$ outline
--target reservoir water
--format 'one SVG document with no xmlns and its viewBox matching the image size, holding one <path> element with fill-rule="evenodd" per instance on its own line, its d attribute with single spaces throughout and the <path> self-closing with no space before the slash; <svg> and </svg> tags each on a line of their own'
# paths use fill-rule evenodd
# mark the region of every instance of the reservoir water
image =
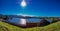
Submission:
<svg viewBox="0 0 60 31">
<path fill-rule="evenodd" d="M 13 19 L 9 19 L 8 21 L 16 24 L 26 24 L 26 22 L 40 22 L 41 19 L 35 18 L 29 18 L 25 19 L 19 18 L 11 18 Z M 50 20 L 46 20 L 50 22 L 52 21 Z"/>
</svg>

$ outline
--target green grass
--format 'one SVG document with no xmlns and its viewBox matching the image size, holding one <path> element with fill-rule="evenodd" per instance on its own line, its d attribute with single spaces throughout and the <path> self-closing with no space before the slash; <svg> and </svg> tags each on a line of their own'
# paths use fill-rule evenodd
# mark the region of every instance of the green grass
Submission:
<svg viewBox="0 0 60 31">
<path fill-rule="evenodd" d="M 0 31 L 60 31 L 60 21 L 49 25 L 47 26 L 42 27 L 38 27 L 28 28 L 22 28 L 15 26 L 11 25 L 7 23 L 3 22 L 0 21 Z"/>
<path fill-rule="evenodd" d="M 54 23 L 44 27 L 38 29 L 38 30 L 43 31 L 60 31 L 60 21 L 55 23 Z"/>
<path fill-rule="evenodd" d="M 4 28 L 2 28 L 2 27 L 5 27 L 8 31 L 21 31 L 22 29 L 18 27 L 14 26 L 7 23 L 3 22 L 0 21 L 0 26 L 2 26 L 2 27 L 0 27 L 0 30 L 3 30 Z M 2 29 L 1 28 L 2 28 Z"/>
</svg>

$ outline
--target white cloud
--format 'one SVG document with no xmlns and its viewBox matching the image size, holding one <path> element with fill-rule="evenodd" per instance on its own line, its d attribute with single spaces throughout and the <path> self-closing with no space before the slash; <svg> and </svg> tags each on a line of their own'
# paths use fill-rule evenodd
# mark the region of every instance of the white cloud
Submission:
<svg viewBox="0 0 60 31">
<path fill-rule="evenodd" d="M 18 14 L 16 15 L 21 15 L 25 17 L 26 16 L 34 17 L 36 15 L 32 15 L 24 14 Z"/>
</svg>

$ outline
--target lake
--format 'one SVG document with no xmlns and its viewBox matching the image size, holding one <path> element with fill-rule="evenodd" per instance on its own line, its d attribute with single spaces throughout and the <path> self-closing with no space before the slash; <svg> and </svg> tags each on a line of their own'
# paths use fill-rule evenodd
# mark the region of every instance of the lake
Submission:
<svg viewBox="0 0 60 31">
<path fill-rule="evenodd" d="M 34 18 L 29 18 L 25 19 L 19 18 L 11 18 L 13 19 L 9 19 L 8 21 L 16 24 L 26 24 L 26 22 L 40 22 L 41 20 L 42 19 Z M 51 22 L 52 21 L 47 19 L 47 21 Z M 21 21 L 22 20 L 24 21 Z"/>
</svg>

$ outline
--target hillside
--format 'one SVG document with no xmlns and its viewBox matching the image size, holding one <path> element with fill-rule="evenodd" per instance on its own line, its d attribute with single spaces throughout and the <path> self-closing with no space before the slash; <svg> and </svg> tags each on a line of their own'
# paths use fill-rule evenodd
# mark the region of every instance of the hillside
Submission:
<svg viewBox="0 0 60 31">
<path fill-rule="evenodd" d="M 15 26 L 11 25 L 7 23 L 3 22 L 0 21 L 0 31 L 60 31 L 60 21 L 49 25 L 47 26 L 42 27 L 38 27 L 28 28 L 22 28 Z"/>
<path fill-rule="evenodd" d="M 9 24 L 4 22 L 1 22 L 0 20 L 0 31 L 4 31 L 2 30 L 9 31 L 20 31 L 20 28 Z"/>
</svg>

